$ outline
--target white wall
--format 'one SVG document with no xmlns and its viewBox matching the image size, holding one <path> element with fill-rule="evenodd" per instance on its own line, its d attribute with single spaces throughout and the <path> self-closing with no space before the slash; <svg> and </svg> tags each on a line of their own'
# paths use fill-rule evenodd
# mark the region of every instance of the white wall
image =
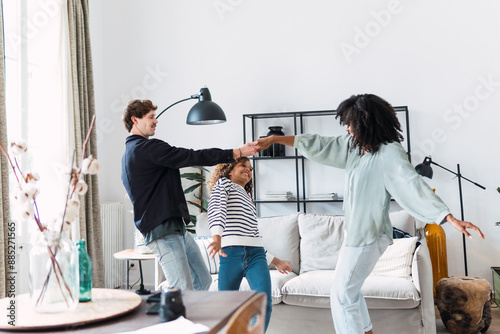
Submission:
<svg viewBox="0 0 500 334">
<path fill-rule="evenodd" d="M 242 114 L 279 111 L 335 109 L 340 102 L 352 94 L 368 92 L 378 94 L 393 104 L 409 106 L 413 163 L 419 163 L 426 154 L 442 165 L 454 170 L 459 162 L 464 176 L 487 187 L 483 190 L 465 181 L 463 185 L 465 217 L 481 227 L 487 237 L 483 241 L 473 232 L 473 240 L 467 240 L 470 276 L 482 276 L 491 282 L 490 266 L 500 266 L 500 229 L 493 224 L 500 219 L 500 212 L 497 208 L 500 196 L 495 189 L 500 186 L 499 163 L 500 51 L 498 36 L 500 29 L 500 2 L 491 0 L 477 2 L 461 1 L 316 1 L 168 0 L 90 0 L 90 12 L 100 145 L 99 154 L 103 169 L 100 175 L 101 200 L 106 201 L 120 200 L 129 205 L 120 178 L 120 160 L 127 134 L 121 122 L 121 112 L 128 101 L 134 98 L 150 98 L 162 109 L 174 102 L 198 92 L 203 85 L 209 86 L 214 101 L 224 109 L 228 118 L 225 124 L 201 127 L 185 125 L 186 114 L 193 103 L 185 102 L 173 108 L 160 118 L 156 136 L 174 145 L 194 148 L 215 147 L 233 148 L 242 144 Z M 456 215 L 460 217 L 457 180 L 449 173 L 436 167 L 431 184 Z M 463 275 L 462 236 L 446 224 L 450 275 Z M 131 214 L 127 214 L 126 246 L 133 246 Z M 148 274 L 145 282 L 151 284 L 153 277 Z"/>
</svg>

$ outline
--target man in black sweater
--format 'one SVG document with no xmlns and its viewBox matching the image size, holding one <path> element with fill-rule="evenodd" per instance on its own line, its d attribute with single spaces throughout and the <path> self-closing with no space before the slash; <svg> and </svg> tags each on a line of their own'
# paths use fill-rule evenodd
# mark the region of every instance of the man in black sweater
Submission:
<svg viewBox="0 0 500 334">
<path fill-rule="evenodd" d="M 231 161 L 241 156 L 251 156 L 257 153 L 254 143 L 249 143 L 238 149 L 220 149 L 216 148 L 199 150 L 186 149 L 172 146 L 160 139 L 148 139 L 155 134 L 155 129 L 158 122 L 155 115 L 157 107 L 149 100 L 134 100 L 129 102 L 123 116 L 125 127 L 130 134 L 126 140 L 126 147 L 122 159 L 121 179 L 133 205 L 135 225 L 144 236 L 145 242 L 158 259 L 170 288 L 207 290 L 211 283 L 211 277 L 205 265 L 198 247 L 185 226 L 189 223 L 190 218 L 184 193 L 181 185 L 180 168 L 192 166 L 208 166 Z"/>
</svg>

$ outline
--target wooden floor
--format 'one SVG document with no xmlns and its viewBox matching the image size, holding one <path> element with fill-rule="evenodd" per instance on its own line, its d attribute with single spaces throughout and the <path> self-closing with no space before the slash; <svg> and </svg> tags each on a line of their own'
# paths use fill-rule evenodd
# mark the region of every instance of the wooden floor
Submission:
<svg viewBox="0 0 500 334">
<path fill-rule="evenodd" d="M 494 304 L 492 304 L 491 312 L 492 314 L 492 322 L 489 328 L 485 333 L 486 334 L 500 334 L 500 308 L 499 308 Z M 439 317 L 439 313 L 437 309 L 436 310 L 436 318 L 437 333 L 440 334 L 446 334 L 450 332 L 448 331 Z"/>
</svg>

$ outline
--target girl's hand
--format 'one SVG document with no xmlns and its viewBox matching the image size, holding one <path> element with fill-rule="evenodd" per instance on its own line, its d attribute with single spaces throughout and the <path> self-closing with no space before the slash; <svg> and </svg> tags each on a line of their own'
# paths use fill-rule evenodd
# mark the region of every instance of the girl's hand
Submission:
<svg viewBox="0 0 500 334">
<path fill-rule="evenodd" d="M 291 272 L 292 270 L 290 266 L 291 266 L 291 262 L 286 260 L 282 260 L 278 258 L 274 257 L 272 261 L 270 262 L 274 265 L 275 265 L 278 271 L 283 274 L 287 274 Z"/>
<path fill-rule="evenodd" d="M 213 242 L 211 243 L 207 246 L 207 250 L 209 250 L 209 255 L 212 260 L 217 253 L 221 256 L 226 257 L 227 257 L 227 253 L 226 255 L 222 250 L 221 245 L 221 236 L 219 235 L 213 235 Z"/>
</svg>

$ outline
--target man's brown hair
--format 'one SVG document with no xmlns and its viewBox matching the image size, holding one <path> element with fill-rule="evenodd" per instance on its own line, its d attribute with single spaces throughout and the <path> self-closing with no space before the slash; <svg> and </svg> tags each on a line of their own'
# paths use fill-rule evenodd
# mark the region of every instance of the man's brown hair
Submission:
<svg viewBox="0 0 500 334">
<path fill-rule="evenodd" d="M 133 126 L 133 123 L 130 117 L 134 116 L 140 119 L 152 110 L 157 110 L 157 106 L 153 105 L 152 100 L 133 100 L 128 103 L 126 108 L 123 113 L 122 120 L 128 132 L 130 132 Z"/>
</svg>

